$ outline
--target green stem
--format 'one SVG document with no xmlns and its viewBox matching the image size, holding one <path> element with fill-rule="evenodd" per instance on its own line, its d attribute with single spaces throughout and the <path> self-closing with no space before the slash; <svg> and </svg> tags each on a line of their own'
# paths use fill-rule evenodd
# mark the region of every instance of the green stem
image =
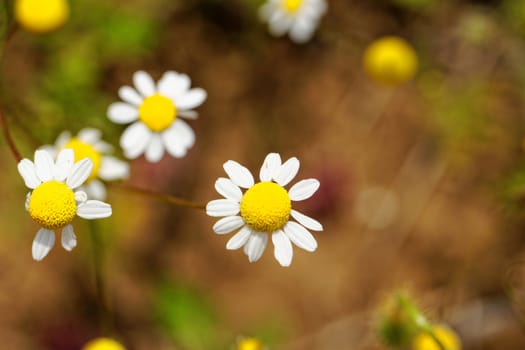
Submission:
<svg viewBox="0 0 525 350">
<path fill-rule="evenodd" d="M 190 201 L 173 196 L 149 190 L 138 188 L 131 185 L 127 185 L 121 184 L 119 185 L 115 184 L 111 184 L 112 187 L 117 189 L 126 191 L 141 195 L 147 196 L 153 198 L 167 202 L 167 203 L 183 207 L 195 209 L 205 209 L 206 206 L 203 204 Z"/>
<path fill-rule="evenodd" d="M 103 238 L 98 224 L 94 221 L 89 221 L 90 231 L 91 229 L 90 235 L 92 242 L 93 258 L 97 299 L 98 309 L 98 317 L 102 335 L 110 335 L 113 331 L 113 324 L 107 303 L 106 287 L 105 261 L 105 252 Z"/>
</svg>

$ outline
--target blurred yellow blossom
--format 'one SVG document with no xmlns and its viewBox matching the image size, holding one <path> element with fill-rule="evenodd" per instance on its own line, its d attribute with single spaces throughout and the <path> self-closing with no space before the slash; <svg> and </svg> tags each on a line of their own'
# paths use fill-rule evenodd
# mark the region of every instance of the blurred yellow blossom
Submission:
<svg viewBox="0 0 525 350">
<path fill-rule="evenodd" d="M 398 85 L 412 79 L 416 72 L 418 67 L 418 59 L 415 51 L 407 41 L 401 38 L 393 36 L 387 36 L 374 41 L 369 45 L 364 54 L 363 61 L 364 69 L 369 76 L 380 83 L 388 85 Z"/>
<path fill-rule="evenodd" d="M 264 348 L 262 342 L 255 338 L 244 338 L 238 342 L 237 349 L 238 350 L 263 350 Z"/>
<path fill-rule="evenodd" d="M 97 338 L 87 343 L 82 349 L 83 350 L 126 350 L 125 347 L 116 341 L 112 339 L 108 338 Z"/>
<path fill-rule="evenodd" d="M 22 27 L 29 31 L 37 33 L 46 33 L 57 29 L 63 25 L 67 20 L 69 16 L 69 5 L 67 0 L 48 0 L 44 1 L 40 0 L 16 0 L 14 6 L 14 11 L 17 20 Z"/>
<path fill-rule="evenodd" d="M 437 339 L 439 340 L 446 350 L 461 350 L 461 343 L 459 338 L 455 332 L 449 328 L 444 326 L 437 325 L 432 327 L 432 330 Z M 412 349 L 415 350 L 442 350 L 435 340 L 432 336 L 425 332 L 420 332 L 414 339 Z"/>
</svg>

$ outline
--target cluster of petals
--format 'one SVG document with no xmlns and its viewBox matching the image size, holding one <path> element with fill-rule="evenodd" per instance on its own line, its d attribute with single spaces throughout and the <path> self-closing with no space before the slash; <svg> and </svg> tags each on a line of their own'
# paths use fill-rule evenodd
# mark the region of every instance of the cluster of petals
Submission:
<svg viewBox="0 0 525 350">
<path fill-rule="evenodd" d="M 292 242 L 299 247 L 312 253 L 317 247 L 317 242 L 308 229 L 315 231 L 322 231 L 323 227 L 318 221 L 291 208 L 290 215 L 295 221 L 289 220 L 282 226 L 271 232 L 262 232 L 255 230 L 247 224 L 240 212 L 241 203 L 243 199 L 242 189 L 248 190 L 256 185 L 253 177 L 248 169 L 236 162 L 231 160 L 226 162 L 223 167 L 229 178 L 219 178 L 215 184 L 216 191 L 225 198 L 208 202 L 206 209 L 208 215 L 215 217 L 224 217 L 214 224 L 213 230 L 218 234 L 226 234 L 241 228 L 227 243 L 226 248 L 230 250 L 237 249 L 244 247 L 244 251 L 250 262 L 255 262 L 261 257 L 267 245 L 269 234 L 274 246 L 274 256 L 281 266 L 287 266 L 291 264 L 293 255 Z M 282 164 L 280 155 L 276 153 L 269 153 L 265 159 L 260 171 L 259 177 L 262 182 L 273 182 L 284 188 L 292 181 L 298 172 L 300 164 L 298 158 L 292 157 Z M 301 201 L 309 198 L 319 189 L 319 181 L 315 179 L 305 179 L 294 184 L 287 193 L 291 201 Z"/>
<path fill-rule="evenodd" d="M 109 217 L 112 213 L 112 209 L 109 204 L 96 200 L 88 200 L 88 196 L 85 192 L 78 189 L 90 175 L 93 165 L 92 161 L 88 158 L 83 159 L 75 163 L 74 160 L 74 152 L 70 149 L 64 149 L 57 156 L 56 161 L 54 161 L 50 153 L 44 150 L 36 150 L 34 157 L 34 162 L 28 159 L 22 159 L 18 165 L 18 170 L 28 188 L 32 190 L 26 197 L 26 210 L 30 209 L 30 203 L 31 197 L 34 191 L 44 184 L 52 182 L 65 184 L 74 194 L 74 199 L 76 203 L 76 215 L 85 219 L 97 219 Z M 43 259 L 47 255 L 54 245 L 55 241 L 55 230 L 43 227 L 38 232 L 33 242 L 32 249 L 32 255 L 34 259 L 38 261 Z M 62 229 L 61 243 L 64 249 L 70 251 L 76 246 L 77 240 L 72 225 L 68 222 L 61 227 L 57 227 Z"/>
<path fill-rule="evenodd" d="M 133 76 L 134 87 L 124 86 L 119 89 L 118 93 L 123 102 L 112 103 L 108 109 L 108 118 L 112 121 L 119 124 L 130 124 L 121 136 L 120 143 L 126 157 L 133 160 L 143 154 L 149 162 L 157 162 L 161 160 L 166 150 L 172 156 L 178 158 L 185 156 L 187 152 L 195 143 L 195 135 L 192 129 L 183 119 L 195 119 L 199 116 L 193 109 L 201 105 L 207 97 L 206 91 L 200 88 L 190 88 L 191 80 L 187 75 L 171 71 L 166 72 L 156 84 L 149 74 L 143 71 L 137 71 Z M 176 115 L 172 123 L 163 130 L 152 130 L 140 117 L 140 109 L 146 99 L 154 95 L 165 97 L 171 101 L 176 109 Z"/>
</svg>

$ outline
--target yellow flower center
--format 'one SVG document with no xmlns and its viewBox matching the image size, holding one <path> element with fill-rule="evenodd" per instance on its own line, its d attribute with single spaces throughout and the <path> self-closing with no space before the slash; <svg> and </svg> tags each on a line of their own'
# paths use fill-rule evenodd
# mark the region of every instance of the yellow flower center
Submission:
<svg viewBox="0 0 525 350">
<path fill-rule="evenodd" d="M 102 156 L 100 152 L 95 149 L 93 145 L 83 142 L 76 138 L 71 138 L 63 147 L 63 149 L 68 148 L 72 149 L 74 151 L 75 163 L 85 158 L 90 158 L 93 163 L 93 168 L 88 180 L 92 180 L 97 177 L 100 168 Z"/>
<path fill-rule="evenodd" d="M 145 99 L 139 109 L 139 117 L 141 121 L 153 131 L 159 132 L 170 126 L 176 118 L 177 114 L 177 110 L 172 100 L 159 94 L 154 94 Z"/>
<path fill-rule="evenodd" d="M 447 350 L 461 350 L 461 343 L 457 335 L 450 329 L 446 327 L 440 326 L 433 326 L 432 329 L 436 337 Z M 413 345 L 413 350 L 441 350 L 441 348 L 433 338 L 429 334 L 425 333 L 420 333 L 415 337 Z"/>
<path fill-rule="evenodd" d="M 238 347 L 237 345 L 237 350 L 263 350 L 263 344 L 258 340 L 254 338 L 245 338 L 239 342 Z"/>
<path fill-rule="evenodd" d="M 279 185 L 273 182 L 261 182 L 256 184 L 246 191 L 241 201 L 240 208 L 240 213 L 246 224 L 256 231 L 261 232 L 272 232 L 282 227 L 288 221 L 291 210 L 291 201 L 287 191 Z"/>
<path fill-rule="evenodd" d="M 290 13 L 294 13 L 298 11 L 301 6 L 303 2 L 303 0 L 283 0 L 282 3 L 282 5 L 286 12 Z"/>
<path fill-rule="evenodd" d="M 87 343 L 82 349 L 83 350 L 125 350 L 125 349 L 121 344 L 114 340 L 109 338 L 97 338 Z"/>
<path fill-rule="evenodd" d="M 43 183 L 33 190 L 30 196 L 28 210 L 31 217 L 35 221 L 41 226 L 48 229 L 56 229 L 64 227 L 72 221 L 76 214 L 77 207 L 75 199 L 74 193 L 65 183 L 54 181 L 49 181 Z"/>
<path fill-rule="evenodd" d="M 16 0 L 14 7 L 15 15 L 19 23 L 27 30 L 38 33 L 43 33 L 52 31 L 63 25 L 69 16 L 69 6 L 67 0 Z"/>
</svg>

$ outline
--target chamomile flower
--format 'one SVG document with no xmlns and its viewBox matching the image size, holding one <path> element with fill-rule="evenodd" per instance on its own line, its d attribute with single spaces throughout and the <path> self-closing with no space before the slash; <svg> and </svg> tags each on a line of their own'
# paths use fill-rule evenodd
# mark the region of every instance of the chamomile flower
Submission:
<svg viewBox="0 0 525 350">
<path fill-rule="evenodd" d="M 261 182 L 255 183 L 252 175 L 248 169 L 234 161 L 227 161 L 223 166 L 229 178 L 219 178 L 215 184 L 216 191 L 226 198 L 208 202 L 206 207 L 207 215 L 215 217 L 223 217 L 212 228 L 218 234 L 226 234 L 241 228 L 227 243 L 226 248 L 230 250 L 238 249 L 244 246 L 244 251 L 250 262 L 255 262 L 260 258 L 266 247 L 269 233 L 271 235 L 276 260 L 283 266 L 290 266 L 293 255 L 292 242 L 299 247 L 310 252 L 316 251 L 317 243 L 314 237 L 307 229 L 322 231 L 323 227 L 319 222 L 297 211 L 292 208 L 292 201 L 302 201 L 312 196 L 320 186 L 319 181 L 315 179 L 307 179 L 298 182 L 287 191 L 284 187 L 290 183 L 297 174 L 300 164 L 298 159 L 294 157 L 281 164 L 280 154 L 270 152 L 265 159 L 259 174 Z M 243 194 L 241 188 L 247 189 Z M 296 220 L 291 222 L 290 216 Z"/>
<path fill-rule="evenodd" d="M 272 35 L 278 37 L 288 33 L 291 40 L 299 44 L 307 42 L 313 35 L 321 18 L 327 10 L 327 4 L 325 0 L 268 0 L 259 10 L 260 17 L 263 21 L 268 22 L 269 30 Z"/>
<path fill-rule="evenodd" d="M 62 149 L 71 148 L 74 152 L 76 162 L 84 158 L 90 158 L 93 163 L 93 168 L 85 184 L 81 187 L 87 194 L 89 198 L 100 200 L 106 200 L 106 189 L 104 183 L 100 180 L 107 181 L 111 181 L 124 179 L 129 176 L 129 165 L 125 162 L 107 154 L 113 149 L 109 144 L 101 140 L 101 132 L 93 128 L 86 128 L 79 131 L 75 137 L 72 137 L 70 133 L 66 131 L 60 134 L 56 141 L 54 146 L 45 146 L 41 148 L 47 150 L 55 157 Z"/>
<path fill-rule="evenodd" d="M 55 230 L 62 229 L 61 244 L 67 251 L 71 251 L 78 243 L 71 223 L 76 215 L 85 219 L 96 219 L 110 217 L 113 211 L 109 204 L 96 200 L 89 200 L 85 192 L 77 189 L 89 178 L 93 168 L 93 161 L 87 157 L 75 163 L 73 149 L 64 149 L 59 153 L 55 163 L 50 153 L 44 150 L 36 150 L 34 157 L 34 163 L 28 159 L 22 159 L 18 164 L 18 170 L 26 185 L 31 190 L 26 197 L 25 207 L 32 219 L 41 226 L 32 244 L 32 255 L 35 260 L 40 261 L 47 255 L 54 245 L 55 241 Z"/>
<path fill-rule="evenodd" d="M 19 24 L 25 29 L 35 33 L 46 33 L 57 29 L 65 23 L 69 16 L 69 5 L 67 0 L 16 0 L 14 4 L 14 14 Z"/>
<path fill-rule="evenodd" d="M 135 88 L 125 86 L 120 88 L 119 95 L 124 102 L 119 102 L 111 104 L 108 109 L 108 116 L 111 121 L 121 124 L 132 123 L 121 136 L 120 143 L 126 157 L 133 160 L 143 154 L 149 162 L 158 162 L 163 156 L 165 150 L 174 157 L 179 158 L 185 156 L 188 149 L 192 147 L 195 141 L 195 133 L 183 119 L 197 119 L 197 112 L 192 110 L 203 103 L 207 96 L 206 91 L 200 88 L 190 88 L 191 82 L 187 75 L 171 71 L 166 72 L 156 84 L 148 73 L 139 70 L 133 77 Z"/>
<path fill-rule="evenodd" d="M 118 342 L 110 338 L 96 338 L 85 344 L 82 350 L 126 350 L 125 347 Z"/>
<path fill-rule="evenodd" d="M 250 337 L 246 337 L 248 338 L 242 338 L 237 341 L 237 345 L 235 349 L 236 350 L 265 350 L 267 349 L 263 344 L 261 341 L 256 338 Z"/>
</svg>

